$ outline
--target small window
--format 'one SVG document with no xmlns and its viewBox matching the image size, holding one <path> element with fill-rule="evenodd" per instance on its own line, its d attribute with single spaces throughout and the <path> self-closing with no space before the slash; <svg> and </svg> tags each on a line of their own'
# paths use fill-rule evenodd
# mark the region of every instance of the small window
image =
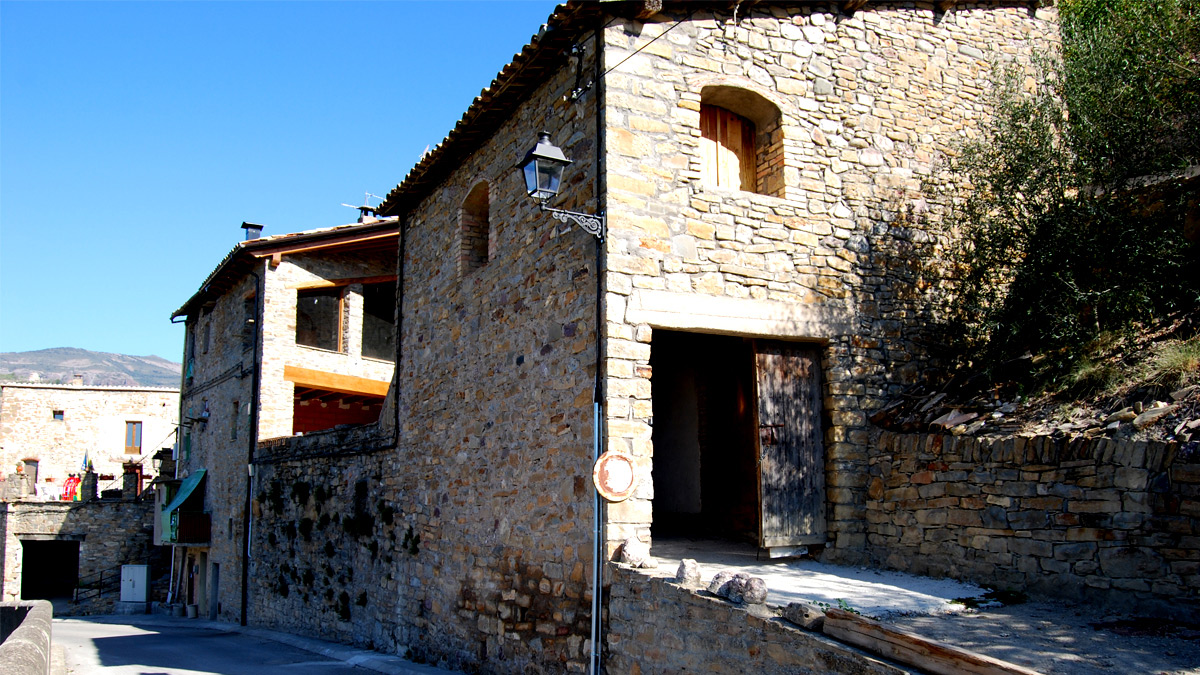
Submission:
<svg viewBox="0 0 1200 675">
<path fill-rule="evenodd" d="M 460 211 L 460 234 L 461 240 L 459 266 L 460 275 L 465 275 L 485 266 L 492 256 L 489 216 L 489 187 L 487 182 L 481 182 L 474 186 L 462 204 Z"/>
<path fill-rule="evenodd" d="M 137 421 L 135 422 L 126 422 L 125 451 L 126 454 L 141 454 L 142 440 L 142 422 Z"/>
<path fill-rule="evenodd" d="M 341 306 L 342 290 L 338 288 L 299 291 L 297 301 L 296 332 L 296 344 L 334 351 L 340 351 L 341 343 Z"/>
<path fill-rule="evenodd" d="M 65 421 L 65 412 L 62 410 L 54 410 L 52 413 L 52 418 L 56 421 Z"/>
<path fill-rule="evenodd" d="M 211 342 L 211 319 L 206 319 L 203 330 L 203 346 L 202 353 L 207 354 L 210 348 Z"/>
<path fill-rule="evenodd" d="M 394 336 L 395 332 L 394 319 L 396 307 L 396 282 L 388 282 L 363 285 L 363 330 L 362 353 L 364 357 L 393 361 L 395 356 Z"/>
</svg>

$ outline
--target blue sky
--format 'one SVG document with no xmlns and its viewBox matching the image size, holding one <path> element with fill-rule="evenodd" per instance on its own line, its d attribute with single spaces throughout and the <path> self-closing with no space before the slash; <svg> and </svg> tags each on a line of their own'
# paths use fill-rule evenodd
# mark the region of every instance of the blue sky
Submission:
<svg viewBox="0 0 1200 675">
<path fill-rule="evenodd" d="M 168 319 L 241 237 L 243 220 L 265 224 L 268 235 L 352 222 L 358 214 L 340 203 L 360 204 L 366 191 L 382 196 L 404 177 L 425 148 L 441 141 L 473 99 L 537 31 L 556 5 L 548 1 L 434 2 L 0 2 L 0 352 L 62 347 L 180 359 L 183 330 Z"/>
</svg>

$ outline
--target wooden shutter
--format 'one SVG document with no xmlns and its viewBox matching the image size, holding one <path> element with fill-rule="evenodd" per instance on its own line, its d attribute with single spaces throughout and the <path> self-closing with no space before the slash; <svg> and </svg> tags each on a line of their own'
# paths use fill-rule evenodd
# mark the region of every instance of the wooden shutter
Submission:
<svg viewBox="0 0 1200 675">
<path fill-rule="evenodd" d="M 701 135 L 702 173 L 704 182 L 715 186 L 746 191 L 756 191 L 756 179 L 757 171 L 755 151 L 755 128 L 752 122 L 724 109 L 715 106 L 701 105 Z"/>
<path fill-rule="evenodd" d="M 817 350 L 808 346 L 761 342 L 756 344 L 759 445 L 760 518 L 760 547 L 767 548 L 822 543 L 826 540 L 825 511 L 825 473 L 821 426 L 820 362 Z"/>
</svg>

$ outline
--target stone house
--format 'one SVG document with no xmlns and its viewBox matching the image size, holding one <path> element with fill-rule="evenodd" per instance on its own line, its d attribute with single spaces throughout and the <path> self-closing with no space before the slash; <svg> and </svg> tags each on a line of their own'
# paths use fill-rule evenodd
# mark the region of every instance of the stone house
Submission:
<svg viewBox="0 0 1200 675">
<path fill-rule="evenodd" d="M 393 375 L 395 292 L 398 229 L 396 220 L 364 217 L 360 223 L 260 238 L 261 225 L 242 224 L 247 233 L 173 317 L 185 322 L 184 378 L 179 409 L 182 426 L 175 474 L 159 493 L 159 542 L 174 546 L 171 600 L 199 606 L 199 613 L 226 620 L 243 618 L 250 489 L 247 467 L 254 463 L 256 447 L 273 439 L 303 436 L 338 427 L 371 424 L 378 422 Z"/>
<path fill-rule="evenodd" d="M 61 385 L 34 383 L 7 383 L 0 385 L 0 459 L 7 475 L 0 486 L 0 600 L 71 596 L 77 581 L 127 562 L 144 559 L 150 552 L 151 508 L 137 497 L 156 476 L 159 466 L 154 457 L 175 444 L 179 405 L 179 390 L 149 387 Z M 64 502 L 59 499 L 66 481 L 72 473 L 85 478 L 81 490 L 86 501 Z M 85 456 L 95 470 L 88 476 L 83 472 Z M 112 495 L 112 490 L 120 495 L 96 501 L 97 493 Z"/>
<path fill-rule="evenodd" d="M 174 445 L 178 411 L 179 390 L 149 387 L 107 386 L 85 386 L 78 384 L 4 383 L 0 387 L 0 464 L 6 477 L 2 497 L 16 499 L 53 498 L 61 493 L 64 482 L 71 474 L 83 474 L 85 456 L 91 462 L 100 479 L 99 488 L 121 488 L 121 478 L 127 469 L 146 481 L 152 478 L 155 470 L 149 461 L 157 451 Z"/>
<path fill-rule="evenodd" d="M 749 543 L 774 555 L 812 554 L 833 562 L 871 561 L 867 504 L 873 434 L 867 414 L 930 369 L 935 307 L 924 264 L 938 243 L 925 222 L 945 209 L 951 197 L 935 189 L 946 177 L 938 161 L 988 113 L 984 95 L 996 62 L 1026 61 L 1058 40 L 1054 12 L 1032 2 L 854 2 L 574 2 L 565 4 L 473 103 L 453 131 L 386 196 L 377 213 L 398 219 L 397 372 L 380 424 L 260 443 L 255 453 L 247 621 L 400 652 L 457 667 L 510 672 L 582 670 L 605 652 L 655 649 L 663 661 L 640 668 L 667 672 L 674 666 L 649 628 L 602 639 L 611 584 L 637 583 L 596 568 L 630 538 L 649 543 L 680 535 Z M 543 130 L 573 160 L 548 211 L 529 197 L 515 168 Z M 593 465 L 599 452 L 621 457 L 633 480 L 626 499 L 601 504 L 593 487 Z M 607 227 L 600 238 L 574 226 L 580 219 L 553 209 L 602 215 Z M 763 667 L 763 654 L 729 654 L 729 667 Z"/>
</svg>

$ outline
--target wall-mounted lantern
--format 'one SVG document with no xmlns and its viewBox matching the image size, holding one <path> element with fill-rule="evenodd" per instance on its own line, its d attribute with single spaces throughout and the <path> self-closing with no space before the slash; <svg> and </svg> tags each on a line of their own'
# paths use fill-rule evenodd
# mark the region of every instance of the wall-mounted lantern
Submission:
<svg viewBox="0 0 1200 675">
<path fill-rule="evenodd" d="M 566 157 L 562 151 L 550 141 L 550 134 L 544 131 L 539 133 L 538 141 L 527 153 L 518 167 L 522 173 L 528 195 L 539 201 L 540 209 L 561 222 L 575 224 L 602 241 L 604 237 L 605 224 L 603 214 L 595 215 L 556 209 L 546 206 L 546 201 L 557 195 L 562 183 L 563 170 L 573 161 Z"/>
</svg>

